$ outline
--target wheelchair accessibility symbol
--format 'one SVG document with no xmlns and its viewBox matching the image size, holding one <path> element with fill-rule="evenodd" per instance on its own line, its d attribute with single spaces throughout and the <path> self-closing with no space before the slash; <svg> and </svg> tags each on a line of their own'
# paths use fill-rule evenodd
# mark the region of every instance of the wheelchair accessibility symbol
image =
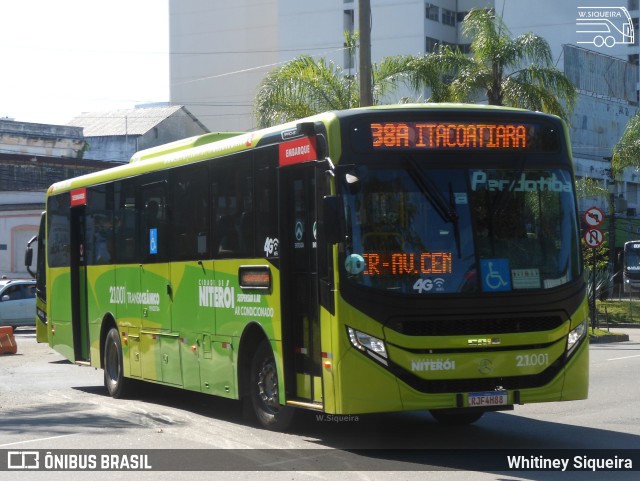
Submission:
<svg viewBox="0 0 640 481">
<path fill-rule="evenodd" d="M 158 232 L 157 228 L 152 228 L 154 229 L 149 229 L 149 254 L 157 254 L 158 252 Z"/>
<path fill-rule="evenodd" d="M 483 291 L 499 292 L 500 291 L 511 291 L 511 280 L 508 259 L 481 259 L 480 263 L 480 267 L 482 279 Z"/>
</svg>

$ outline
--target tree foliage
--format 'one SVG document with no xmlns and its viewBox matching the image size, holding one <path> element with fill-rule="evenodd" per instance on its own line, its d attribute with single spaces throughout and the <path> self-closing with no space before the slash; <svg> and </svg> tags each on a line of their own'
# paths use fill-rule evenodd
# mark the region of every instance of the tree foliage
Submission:
<svg viewBox="0 0 640 481">
<path fill-rule="evenodd" d="M 359 106 L 359 83 L 356 76 L 350 75 L 334 63 L 321 58 L 316 60 L 307 55 L 302 55 L 271 71 L 261 83 L 255 101 L 255 108 L 259 127 L 265 127 L 290 121 L 326 111 L 354 108 Z M 372 65 L 372 84 L 374 104 L 378 104 L 381 99 L 398 88 L 401 83 L 401 78 L 406 75 L 410 57 L 398 56 L 384 58 L 381 62 Z"/>
<path fill-rule="evenodd" d="M 624 134 L 614 148 L 612 159 L 612 173 L 614 177 L 619 174 L 627 167 L 640 168 L 640 112 L 637 112 L 635 116 L 631 118 L 627 124 Z"/>
<path fill-rule="evenodd" d="M 529 33 L 513 39 L 503 20 L 490 9 L 474 9 L 469 12 L 462 25 L 463 34 L 473 39 L 470 48 L 471 56 L 449 46 L 440 46 L 435 52 L 418 57 L 410 56 L 385 57 L 380 63 L 372 65 L 372 83 L 374 104 L 389 100 L 399 102 L 390 96 L 404 83 L 418 92 L 427 87 L 431 93 L 430 102 L 469 102 L 486 100 L 490 104 L 516 107 L 547 112 L 558 115 L 566 120 L 576 101 L 576 89 L 567 77 L 553 66 L 550 46 L 543 38 Z M 260 85 L 255 102 L 255 109 L 259 128 L 293 120 L 329 110 L 353 108 L 359 106 L 359 83 L 356 76 L 329 61 L 302 55 L 271 71 Z M 345 47 L 350 51 L 354 50 L 358 37 L 352 35 L 345 38 Z"/>
<path fill-rule="evenodd" d="M 449 101 L 462 102 L 485 100 L 490 104 L 517 107 L 555 114 L 567 120 L 577 98 L 575 86 L 562 72 L 553 66 L 550 46 L 544 38 L 528 33 L 513 39 L 503 20 L 490 9 L 472 9 L 465 18 L 462 27 L 463 34 L 472 39 L 469 56 L 459 49 L 448 46 L 439 46 L 436 51 L 414 59 L 409 73 L 411 85 L 417 90 L 427 87 L 431 92 L 430 101 L 437 102 Z"/>
</svg>

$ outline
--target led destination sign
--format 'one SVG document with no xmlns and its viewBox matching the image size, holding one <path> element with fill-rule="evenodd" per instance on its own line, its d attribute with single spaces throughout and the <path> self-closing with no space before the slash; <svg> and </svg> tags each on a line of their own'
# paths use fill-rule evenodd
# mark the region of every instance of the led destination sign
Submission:
<svg viewBox="0 0 640 481">
<path fill-rule="evenodd" d="M 397 253 L 362 253 L 365 263 L 363 275 L 369 276 L 384 275 L 452 274 L 452 252 L 436 252 L 416 254 L 396 252 Z"/>
<path fill-rule="evenodd" d="M 498 123 L 447 123 L 425 122 L 387 122 L 385 123 L 370 123 L 373 148 L 447 149 L 526 149 L 528 145 L 528 130 L 526 124 Z"/>
</svg>

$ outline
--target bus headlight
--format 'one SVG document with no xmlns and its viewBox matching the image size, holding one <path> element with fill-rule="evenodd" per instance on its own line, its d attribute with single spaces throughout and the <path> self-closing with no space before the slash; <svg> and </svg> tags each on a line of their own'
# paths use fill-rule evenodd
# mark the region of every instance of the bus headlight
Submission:
<svg viewBox="0 0 640 481">
<path fill-rule="evenodd" d="M 377 361 L 387 366 L 387 353 L 384 341 L 375 337 L 349 327 L 347 327 L 349 338 L 352 345 L 357 349 L 367 354 Z"/>
<path fill-rule="evenodd" d="M 578 344 L 581 339 L 586 336 L 587 328 L 587 321 L 585 320 L 577 326 L 569 333 L 567 341 L 567 354 L 570 355 L 571 353 Z"/>
</svg>

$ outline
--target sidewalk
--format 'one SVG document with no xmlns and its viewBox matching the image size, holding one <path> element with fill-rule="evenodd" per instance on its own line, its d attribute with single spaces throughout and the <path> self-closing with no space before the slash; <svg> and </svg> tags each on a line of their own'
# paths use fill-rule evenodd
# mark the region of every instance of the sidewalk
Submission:
<svg viewBox="0 0 640 481">
<path fill-rule="evenodd" d="M 614 326 L 610 326 L 612 335 L 596 337 L 594 336 L 590 337 L 590 344 L 610 343 L 617 342 L 624 342 L 629 341 L 640 342 L 640 325 L 631 323 L 627 324 L 617 324 Z M 608 326 L 602 326 L 601 324 L 600 329 L 606 330 Z"/>
</svg>

